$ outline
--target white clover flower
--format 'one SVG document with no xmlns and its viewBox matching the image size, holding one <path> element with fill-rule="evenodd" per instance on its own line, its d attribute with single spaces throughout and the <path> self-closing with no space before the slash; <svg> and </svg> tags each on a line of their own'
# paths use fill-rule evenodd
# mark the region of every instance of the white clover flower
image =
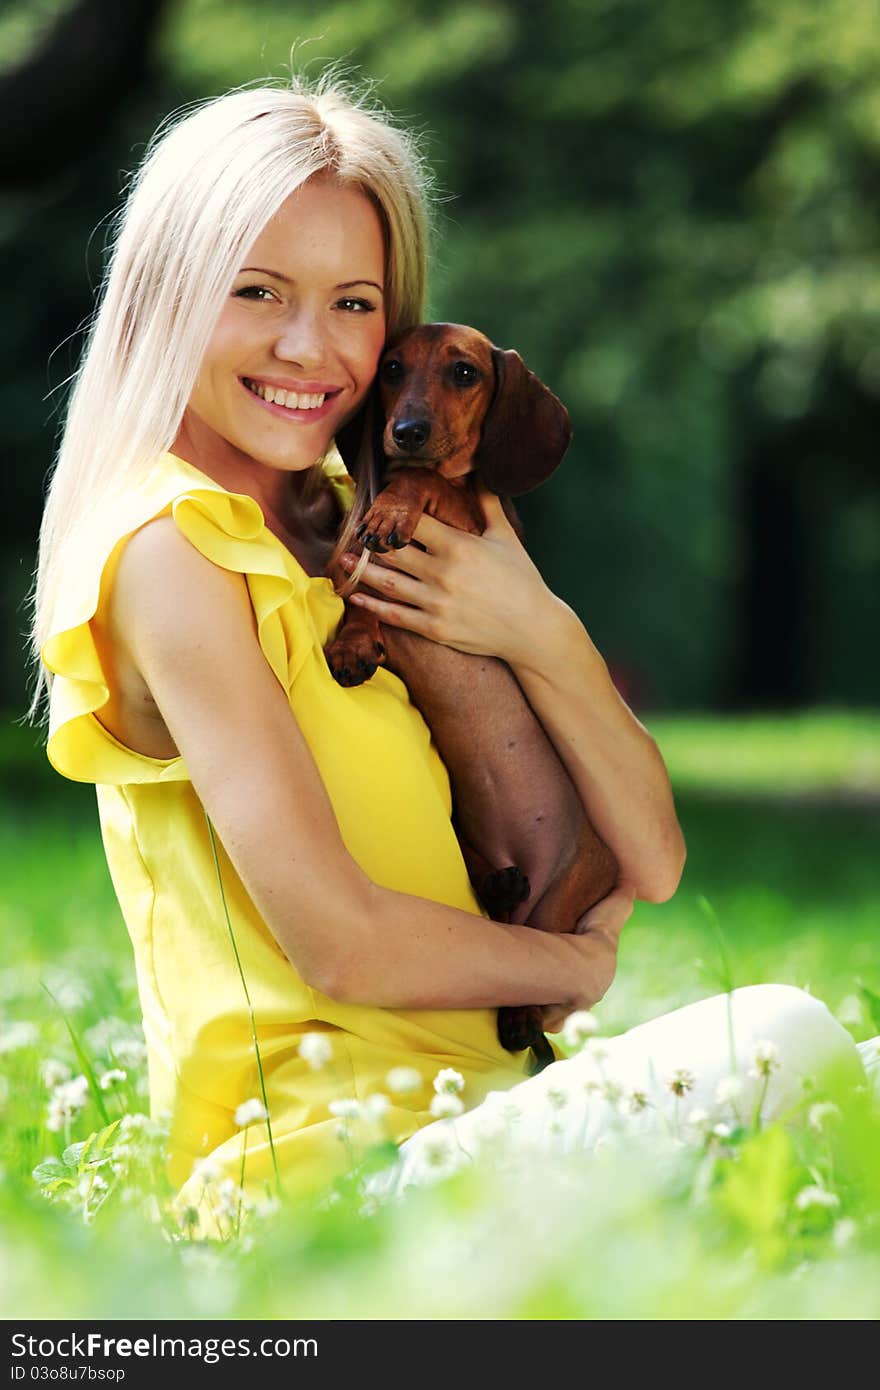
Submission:
<svg viewBox="0 0 880 1390">
<path fill-rule="evenodd" d="M 227 1220 L 236 1220 L 239 1213 L 239 1208 L 245 1209 L 247 1202 L 246 1195 L 233 1178 L 227 1177 L 217 1184 L 212 1195 L 213 1200 L 220 1215 Z"/>
<path fill-rule="evenodd" d="M 606 1101 L 615 1106 L 621 1099 L 624 1093 L 624 1089 L 621 1083 L 617 1080 L 613 1078 L 606 1078 L 602 1086 L 602 1093 Z"/>
<path fill-rule="evenodd" d="M 594 1063 L 599 1064 L 607 1059 L 609 1055 L 608 1049 L 604 1042 L 596 1038 L 588 1038 L 585 1043 L 582 1049 L 582 1053 L 588 1056 Z"/>
<path fill-rule="evenodd" d="M 407 1066 L 401 1066 L 390 1069 L 386 1076 L 385 1081 L 388 1088 L 393 1094 L 401 1095 L 414 1093 L 420 1089 L 423 1083 L 421 1075 L 417 1069 Z"/>
<path fill-rule="evenodd" d="M 101 1075 L 99 1083 L 101 1089 L 106 1091 L 115 1085 L 124 1082 L 127 1078 L 127 1074 L 123 1069 L 116 1068 L 109 1070 Z"/>
<path fill-rule="evenodd" d="M 811 1106 L 808 1113 L 808 1126 L 818 1133 L 824 1132 L 828 1125 L 828 1122 L 835 1123 L 841 1119 L 841 1112 L 838 1106 L 831 1102 L 820 1102 Z"/>
<path fill-rule="evenodd" d="M 733 1128 L 728 1124 L 721 1122 L 714 1125 L 712 1129 L 712 1134 L 723 1141 L 729 1139 L 733 1133 Z"/>
<path fill-rule="evenodd" d="M 40 1068 L 40 1075 L 42 1083 L 47 1090 L 52 1090 L 71 1077 L 71 1068 L 65 1063 L 52 1057 L 44 1061 Z"/>
<path fill-rule="evenodd" d="M 223 1178 L 224 1170 L 221 1164 L 211 1156 L 195 1159 L 192 1170 L 192 1175 L 206 1185 L 219 1182 Z"/>
<path fill-rule="evenodd" d="M 386 1094 L 379 1092 L 375 1092 L 367 1097 L 363 1103 L 362 1110 L 364 1117 L 369 1120 L 378 1121 L 382 1119 L 390 1108 L 390 1100 Z"/>
<path fill-rule="evenodd" d="M 128 1113 L 123 1116 L 119 1126 L 119 1133 L 128 1136 L 144 1136 L 148 1134 L 152 1126 L 149 1116 L 139 1113 Z"/>
<path fill-rule="evenodd" d="M 684 1068 L 679 1068 L 666 1079 L 667 1088 L 677 1097 L 681 1097 L 693 1090 L 696 1083 L 696 1079 L 693 1073 Z"/>
<path fill-rule="evenodd" d="M 0 1030 L 0 1054 L 35 1046 L 39 1040 L 39 1030 L 34 1023 L 27 1021 L 15 1021 L 4 1024 Z"/>
<path fill-rule="evenodd" d="M 735 1075 L 730 1075 L 720 1079 L 715 1089 L 715 1100 L 718 1105 L 733 1104 L 742 1097 L 744 1086 L 742 1079 Z"/>
<path fill-rule="evenodd" d="M 591 1012 L 586 1010 L 579 1010 L 570 1014 L 565 1021 L 561 1033 L 565 1047 L 573 1049 L 577 1049 L 589 1038 L 596 1034 L 599 1029 L 599 1024 Z"/>
<path fill-rule="evenodd" d="M 802 1189 L 795 1198 L 795 1208 L 801 1211 L 816 1207 L 830 1209 L 840 1206 L 840 1200 L 837 1195 L 817 1185 L 811 1185 Z"/>
<path fill-rule="evenodd" d="M 239 1128 L 244 1129 L 255 1123 L 265 1121 L 268 1117 L 268 1112 L 260 1099 L 252 1098 L 239 1105 L 235 1112 L 235 1123 Z"/>
<path fill-rule="evenodd" d="M 50 977 L 48 985 L 58 1004 L 64 1011 L 75 1011 L 88 1003 L 91 998 L 91 990 L 86 982 L 71 975 L 63 974 L 58 974 Z"/>
<path fill-rule="evenodd" d="M 444 1135 L 433 1135 L 421 1146 L 421 1157 L 427 1166 L 434 1168 L 445 1166 L 454 1156 L 455 1151 L 451 1143 Z"/>
<path fill-rule="evenodd" d="M 60 1131 L 67 1122 L 75 1118 L 84 1107 L 89 1096 L 89 1083 L 84 1075 L 80 1075 L 68 1081 L 60 1083 L 51 1095 L 48 1109 L 47 1128 L 52 1131 Z"/>
<path fill-rule="evenodd" d="M 328 1037 L 324 1033 L 312 1031 L 305 1033 L 300 1041 L 298 1049 L 299 1054 L 312 1070 L 320 1070 L 331 1060 L 333 1053 L 332 1045 Z"/>
<path fill-rule="evenodd" d="M 464 1080 L 459 1072 L 451 1068 L 447 1068 L 439 1071 L 435 1077 L 433 1083 L 434 1089 L 437 1094 L 457 1095 L 464 1089 Z"/>
<path fill-rule="evenodd" d="M 624 1095 L 621 1100 L 619 1106 L 620 1114 L 636 1114 L 651 1106 L 647 1094 L 643 1089 L 635 1088 Z"/>
<path fill-rule="evenodd" d="M 436 1118 L 453 1118 L 463 1113 L 464 1105 L 456 1094 L 445 1092 L 438 1092 L 432 1099 L 430 1105 L 430 1113 Z"/>
<path fill-rule="evenodd" d="M 123 1037 L 114 1041 L 111 1048 L 113 1058 L 124 1067 L 135 1068 L 146 1062 L 147 1056 L 147 1049 L 144 1041 L 136 1037 Z"/>
<path fill-rule="evenodd" d="M 342 1098 L 329 1102 L 328 1107 L 331 1114 L 340 1119 L 347 1120 L 360 1118 L 362 1113 L 361 1103 L 356 1098 Z"/>
<path fill-rule="evenodd" d="M 853 1241 L 857 1233 L 857 1227 L 856 1222 L 848 1218 L 843 1218 L 836 1221 L 832 1230 L 832 1242 L 836 1250 L 846 1249 Z"/>
<path fill-rule="evenodd" d="M 546 1093 L 546 1098 L 549 1106 L 554 1110 L 560 1110 L 564 1108 L 568 1105 L 570 1098 L 569 1092 L 561 1086 L 552 1086 L 547 1088 Z"/>
<path fill-rule="evenodd" d="M 754 1078 L 769 1077 L 774 1070 L 780 1067 L 778 1046 L 770 1040 L 761 1040 L 755 1044 L 752 1053 L 752 1064 L 748 1074 Z"/>
</svg>

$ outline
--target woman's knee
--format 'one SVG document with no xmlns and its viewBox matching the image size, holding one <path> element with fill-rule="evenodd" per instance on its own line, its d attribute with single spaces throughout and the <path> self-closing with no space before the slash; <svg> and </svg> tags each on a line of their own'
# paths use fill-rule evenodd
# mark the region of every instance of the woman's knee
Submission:
<svg viewBox="0 0 880 1390">
<path fill-rule="evenodd" d="M 733 1027 L 740 1046 L 751 1053 L 759 1042 L 771 1042 L 775 1048 L 770 1065 L 815 1081 L 819 1085 L 854 1084 L 864 1080 L 864 1071 L 855 1043 L 845 1028 L 832 1014 L 825 1003 L 804 990 L 788 984 L 769 983 L 742 987 L 732 992 Z"/>
</svg>

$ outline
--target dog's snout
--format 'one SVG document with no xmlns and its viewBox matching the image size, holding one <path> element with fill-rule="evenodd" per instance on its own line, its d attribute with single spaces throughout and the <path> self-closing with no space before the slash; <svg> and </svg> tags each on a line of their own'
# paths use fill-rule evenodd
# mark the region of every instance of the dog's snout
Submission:
<svg viewBox="0 0 880 1390">
<path fill-rule="evenodd" d="M 404 419 L 396 422 L 393 426 L 391 432 L 395 444 L 404 449 L 414 451 L 424 446 L 431 434 L 431 424 L 425 419 Z"/>
</svg>

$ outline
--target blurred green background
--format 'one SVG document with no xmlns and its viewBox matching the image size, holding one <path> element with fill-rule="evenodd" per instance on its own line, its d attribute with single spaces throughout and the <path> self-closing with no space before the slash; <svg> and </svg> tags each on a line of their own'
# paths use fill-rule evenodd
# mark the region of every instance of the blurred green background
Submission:
<svg viewBox="0 0 880 1390">
<path fill-rule="evenodd" d="M 575 441 L 558 474 L 519 505 L 531 549 L 550 584 L 580 612 L 627 699 L 656 735 L 668 760 L 692 856 L 678 901 L 686 918 L 703 892 L 745 930 L 795 932 L 820 899 L 834 918 L 841 978 L 840 930 L 877 909 L 876 809 L 880 794 L 878 582 L 880 521 L 874 442 L 880 379 L 880 179 L 880 5 L 876 1 L 554 0 L 541 6 L 502 0 L 435 4 L 352 0 L 321 9 L 270 0 L 135 0 L 123 8 L 98 0 L 9 3 L 0 16 L 0 229 L 6 261 L 2 394 L 7 504 L 0 513 L 3 610 L 0 701 L 14 722 L 27 704 L 22 638 L 43 486 L 101 269 L 109 220 L 156 124 L 177 107 L 260 77 L 282 78 L 292 65 L 313 75 L 340 57 L 398 118 L 421 131 L 438 190 L 430 317 L 467 320 L 521 354 L 570 407 Z M 38 897 L 57 918 L 74 901 L 79 941 L 91 884 L 112 915 L 89 790 L 66 785 L 44 769 L 39 736 L 10 722 L 1 754 L 6 912 L 49 945 Z M 57 829 L 73 860 L 40 877 Z M 670 1006 L 683 995 L 682 978 L 646 992 Z"/>
</svg>

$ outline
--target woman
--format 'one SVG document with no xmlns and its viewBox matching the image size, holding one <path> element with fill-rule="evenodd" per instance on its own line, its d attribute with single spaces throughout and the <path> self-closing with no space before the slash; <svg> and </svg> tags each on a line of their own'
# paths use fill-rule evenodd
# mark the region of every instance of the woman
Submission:
<svg viewBox="0 0 880 1390">
<path fill-rule="evenodd" d="M 549 1028 L 600 999 L 613 979 L 618 937 L 636 896 L 659 903 L 675 892 L 685 855 L 664 765 L 654 742 L 615 693 L 602 660 L 572 612 L 548 591 L 489 495 L 485 536 L 468 538 L 425 517 L 416 536 L 429 548 L 390 556 L 407 610 L 374 596 L 381 615 L 459 647 L 509 660 L 621 867 L 620 886 L 567 937 L 485 920 L 452 832 L 449 780 L 401 681 L 385 669 L 353 690 L 334 684 L 321 653 L 343 611 L 325 571 L 334 542 L 326 527 L 327 479 L 344 512 L 352 490 L 332 443 L 359 412 L 388 336 L 423 318 L 428 184 L 414 141 L 326 77 L 313 88 L 240 90 L 200 106 L 155 138 L 126 202 L 101 301 L 73 393 L 42 527 L 34 644 L 51 676 L 49 758 L 62 775 L 95 783 L 108 864 L 133 945 L 148 1049 L 152 1112 L 171 1115 L 169 1172 L 190 1222 L 221 1231 L 205 1163 L 259 1195 L 275 1178 L 289 1195 L 316 1190 L 348 1165 L 333 1102 L 384 1092 L 391 1068 L 416 1073 L 415 1089 L 394 1095 L 383 1124 L 399 1145 L 430 1123 L 434 1075 L 451 1068 L 468 1109 L 522 1079 L 526 1058 L 499 1048 L 493 1011 L 502 1004 L 545 1004 Z M 857 1055 L 829 1015 L 819 1052 Z M 300 1048 L 304 1035 L 318 1033 L 326 1049 Z M 812 1019 L 816 1002 L 791 990 Z"/>
</svg>

